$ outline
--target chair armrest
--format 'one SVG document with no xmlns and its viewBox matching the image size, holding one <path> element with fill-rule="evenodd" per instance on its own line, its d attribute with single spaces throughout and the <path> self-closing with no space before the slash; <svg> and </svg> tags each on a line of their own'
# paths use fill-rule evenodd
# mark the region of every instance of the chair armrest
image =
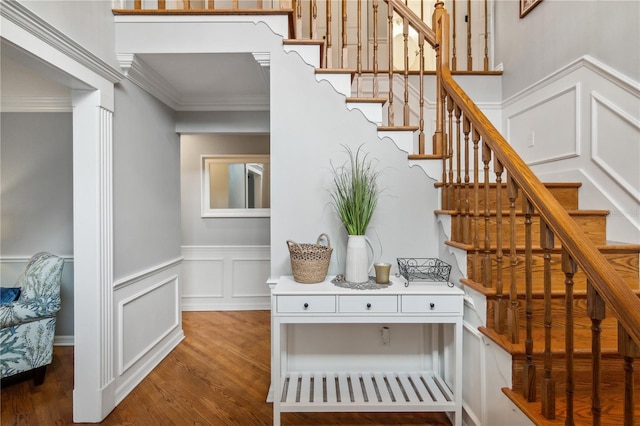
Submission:
<svg viewBox="0 0 640 426">
<path fill-rule="evenodd" d="M 4 305 L 0 305 L 0 328 L 17 325 L 53 316 L 60 310 L 60 298 L 47 299 L 38 298 L 34 299 L 19 300 L 10 304 Z"/>
</svg>

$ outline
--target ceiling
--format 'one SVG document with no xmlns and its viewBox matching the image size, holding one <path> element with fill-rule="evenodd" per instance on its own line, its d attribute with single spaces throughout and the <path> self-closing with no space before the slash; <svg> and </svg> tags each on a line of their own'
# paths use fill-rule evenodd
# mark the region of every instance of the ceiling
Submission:
<svg viewBox="0 0 640 426">
<path fill-rule="evenodd" d="M 121 62 L 124 71 L 131 80 L 176 111 L 256 111 L 269 109 L 269 67 L 261 59 L 249 53 L 227 53 L 205 54 L 178 53 L 174 54 L 149 54 L 137 55 Z M 70 88 L 88 88 L 79 82 L 65 79 L 62 73 L 19 51 L 3 41 L 0 52 L 0 94 L 2 98 L 2 111 L 21 110 L 16 108 L 16 99 L 30 99 L 31 105 L 39 99 L 43 103 L 66 103 L 70 109 Z"/>
</svg>

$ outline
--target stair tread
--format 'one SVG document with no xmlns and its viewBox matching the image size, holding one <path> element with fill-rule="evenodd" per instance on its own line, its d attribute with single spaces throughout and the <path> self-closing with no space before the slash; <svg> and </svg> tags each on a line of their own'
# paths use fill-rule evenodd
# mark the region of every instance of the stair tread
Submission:
<svg viewBox="0 0 640 426">
<path fill-rule="evenodd" d="M 379 103 L 383 104 L 387 102 L 387 98 L 377 97 L 347 97 L 345 102 L 354 103 L 358 103 L 356 102 L 365 103 Z"/>
<path fill-rule="evenodd" d="M 544 182 L 543 186 L 547 188 L 579 188 L 582 186 L 582 182 Z M 465 186 L 464 182 L 459 184 L 454 182 L 450 185 L 463 187 Z M 436 182 L 435 185 L 437 187 L 442 187 L 446 185 L 441 182 Z M 494 182 L 490 182 L 489 185 L 491 187 L 495 187 L 498 185 Z M 479 187 L 484 187 L 484 183 L 479 183 Z M 503 181 L 502 186 L 506 188 L 506 185 Z M 470 188 L 474 186 L 473 184 L 469 184 Z"/>
<path fill-rule="evenodd" d="M 572 216 L 607 216 L 611 213 L 609 210 L 585 209 L 564 209 L 568 214 Z M 434 211 L 436 214 L 451 215 L 457 215 L 459 212 L 456 210 L 439 209 Z M 501 210 L 503 218 L 508 217 L 510 213 L 510 210 Z M 498 212 L 492 208 L 489 212 L 490 216 L 495 216 Z M 516 211 L 516 216 L 524 216 L 525 214 L 520 211 Z M 479 211 L 479 216 L 483 218 L 484 216 L 484 210 Z M 534 213 L 531 217 L 540 217 L 539 213 Z M 470 212 L 470 215 L 473 216 L 475 212 Z"/>
<path fill-rule="evenodd" d="M 334 68 L 330 69 L 324 68 L 316 68 L 315 72 L 317 73 L 315 74 L 354 74 L 358 71 L 355 69 L 347 69 L 349 68 L 342 69 Z"/>
<path fill-rule="evenodd" d="M 615 243 L 617 244 L 597 245 L 596 246 L 599 250 L 608 254 L 619 253 L 640 253 L 640 244 L 623 244 Z M 460 242 L 448 240 L 443 243 L 450 246 L 460 248 L 464 250 L 473 250 L 474 246 L 471 244 L 467 244 Z M 525 246 L 516 246 L 516 252 L 519 254 L 525 252 Z M 552 254 L 562 252 L 562 247 L 554 247 L 551 251 Z M 543 249 L 535 246 L 531 248 L 534 253 L 542 253 Z M 496 247 L 492 247 L 488 250 L 492 253 L 496 251 Z M 484 247 L 482 247 L 481 251 L 485 251 Z"/>
<path fill-rule="evenodd" d="M 382 126 L 378 126 L 378 131 L 411 131 L 413 132 L 419 130 L 419 126 L 384 126 L 380 125 Z"/>
<path fill-rule="evenodd" d="M 284 39 L 282 44 L 289 45 L 322 45 L 324 44 L 324 40 L 322 39 Z"/>
<path fill-rule="evenodd" d="M 412 154 L 407 157 L 411 160 L 428 160 L 435 159 L 442 160 L 442 155 L 428 154 Z"/>
</svg>

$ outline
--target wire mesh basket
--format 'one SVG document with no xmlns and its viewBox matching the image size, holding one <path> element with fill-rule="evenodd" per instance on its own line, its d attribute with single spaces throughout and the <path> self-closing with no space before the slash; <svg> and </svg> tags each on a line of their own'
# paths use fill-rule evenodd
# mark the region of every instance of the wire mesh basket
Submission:
<svg viewBox="0 0 640 426">
<path fill-rule="evenodd" d="M 411 281 L 446 282 L 448 282 L 451 269 L 452 266 L 436 258 L 397 258 L 399 271 L 399 275 L 405 278 L 406 282 L 404 286 L 408 286 Z"/>
</svg>

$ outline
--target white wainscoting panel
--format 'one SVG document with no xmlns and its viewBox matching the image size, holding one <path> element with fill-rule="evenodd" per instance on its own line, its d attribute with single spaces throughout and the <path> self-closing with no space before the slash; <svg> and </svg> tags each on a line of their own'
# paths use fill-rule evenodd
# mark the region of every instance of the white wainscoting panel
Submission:
<svg viewBox="0 0 640 426">
<path fill-rule="evenodd" d="M 580 128 L 579 124 L 580 110 L 580 85 L 576 84 L 551 93 L 546 97 L 507 116 L 507 139 L 529 165 L 560 160 L 578 156 L 580 152 Z"/>
<path fill-rule="evenodd" d="M 503 115 L 507 139 L 542 181 L 575 181 L 575 176 L 586 176 L 579 193 L 579 208 L 584 209 L 608 209 L 611 213 L 607 219 L 607 240 L 635 244 L 640 237 L 640 171 L 638 167 L 640 152 L 640 84 L 586 54 L 530 86 L 503 102 Z"/>
<path fill-rule="evenodd" d="M 174 275 L 121 301 L 118 305 L 118 314 L 120 349 L 118 356 L 118 373 L 122 374 L 147 353 L 170 332 L 180 324 L 180 312 L 177 302 L 179 295 L 178 276 Z M 128 326 L 137 323 L 136 327 Z M 141 322 L 146 326 L 140 327 Z"/>
<path fill-rule="evenodd" d="M 270 309 L 270 292 L 267 282 L 270 272 L 270 246 L 182 246 L 182 253 L 184 258 L 183 267 L 182 309 L 186 311 L 247 310 L 265 310 Z"/>
<path fill-rule="evenodd" d="M 591 137 L 593 161 L 615 180 L 622 188 L 638 201 L 640 201 L 640 168 L 638 164 L 640 160 L 640 122 L 605 97 L 594 91 L 591 95 L 592 133 Z M 615 138 L 615 149 L 611 149 L 611 138 Z"/>
<path fill-rule="evenodd" d="M 118 403 L 143 379 L 184 337 L 182 326 L 180 305 L 181 265 L 182 258 L 178 258 L 117 281 L 114 285 L 114 317 L 115 351 L 117 358 L 116 391 L 116 399 Z"/>
</svg>

